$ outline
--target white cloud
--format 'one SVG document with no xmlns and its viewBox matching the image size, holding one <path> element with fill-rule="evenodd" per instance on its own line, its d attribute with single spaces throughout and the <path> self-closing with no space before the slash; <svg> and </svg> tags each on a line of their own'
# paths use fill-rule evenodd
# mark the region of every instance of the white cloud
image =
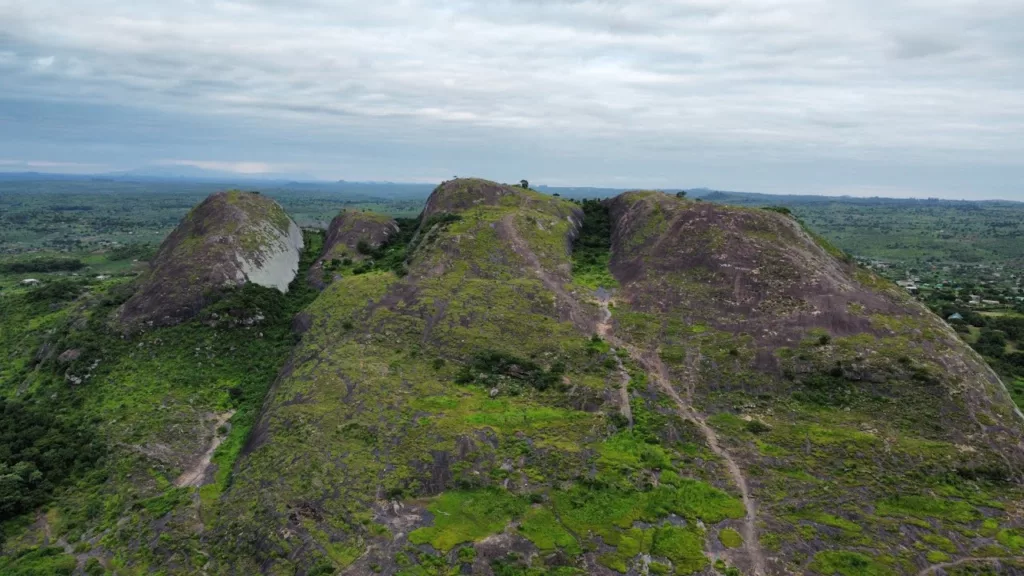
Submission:
<svg viewBox="0 0 1024 576">
<path fill-rule="evenodd" d="M 169 160 L 162 160 L 158 164 L 176 166 L 187 166 L 207 170 L 229 172 L 237 174 L 252 175 L 260 175 L 280 173 L 290 168 L 289 166 L 262 162 L 248 161 L 250 162 L 233 162 L 179 159 L 173 159 Z"/>
<path fill-rule="evenodd" d="M 61 0 L 0 0 L 0 66 L 7 70 L 12 93 L 24 98 L 57 98 L 119 103 L 190 114 L 222 116 L 300 134 L 333 133 L 345 138 L 409 143 L 427 150 L 438 141 L 475 142 L 479 150 L 503 155 L 493 142 L 525 139 L 570 154 L 587 149 L 592 162 L 612 154 L 661 155 L 673 150 L 696 150 L 719 159 L 804 160 L 823 157 L 943 164 L 951 155 L 974 162 L 1020 164 L 1024 149 L 1024 47 L 1024 5 L 1018 0 L 830 0 L 542 0 L 380 0 L 376 1 L 280 0 L 206 2 L 78 0 L 72 10 Z M 240 163 L 251 170 L 262 163 Z"/>
<path fill-rule="evenodd" d="M 105 165 L 92 163 L 66 162 L 39 160 L 32 160 L 0 158 L 0 167 L 11 169 L 32 170 L 41 170 L 50 172 L 57 171 L 80 172 L 88 172 L 105 168 Z"/>
</svg>

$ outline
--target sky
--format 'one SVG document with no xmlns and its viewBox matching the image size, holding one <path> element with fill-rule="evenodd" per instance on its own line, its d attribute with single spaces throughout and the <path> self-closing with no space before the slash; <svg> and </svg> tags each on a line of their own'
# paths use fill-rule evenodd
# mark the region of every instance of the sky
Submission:
<svg viewBox="0 0 1024 576">
<path fill-rule="evenodd" d="M 694 187 L 777 193 L 1024 199 L 1024 0 L 462 0 L 258 0 L 254 1 L 96 0 L 0 0 L 0 171 L 99 173 L 147 168 L 169 171 L 197 168 L 257 177 L 435 182 L 458 175 L 559 186 Z"/>
</svg>

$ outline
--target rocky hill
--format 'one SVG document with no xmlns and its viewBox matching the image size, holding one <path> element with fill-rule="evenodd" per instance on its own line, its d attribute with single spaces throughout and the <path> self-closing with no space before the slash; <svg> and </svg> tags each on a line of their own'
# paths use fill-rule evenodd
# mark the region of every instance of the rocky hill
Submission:
<svg viewBox="0 0 1024 576">
<path fill-rule="evenodd" d="M 349 574 L 447 569 L 486 573 L 505 570 L 600 574 L 731 570 L 749 574 L 799 573 L 862 564 L 881 574 L 924 570 L 929 559 L 997 545 L 999 530 L 980 531 L 1008 501 L 982 503 L 975 488 L 980 477 L 1001 487 L 985 498 L 1005 498 L 1019 482 L 1021 424 L 997 379 L 935 317 L 811 237 L 791 218 L 777 213 L 688 202 L 657 193 L 630 193 L 608 202 L 615 287 L 594 291 L 573 284 L 571 248 L 584 214 L 573 204 L 485 181 L 455 180 L 441 186 L 427 203 L 428 226 L 403 279 L 386 272 L 347 278 L 330 287 L 308 311 L 314 319 L 270 399 L 225 501 L 225 522 L 213 530 L 222 550 L 247 550 L 230 561 L 277 565 L 346 565 Z M 954 521 L 943 511 L 948 507 L 963 511 Z M 907 499 L 893 498 L 896 485 Z"/>
<path fill-rule="evenodd" d="M 324 277 L 334 269 L 367 258 L 365 253 L 378 248 L 399 232 L 398 224 L 393 218 L 373 212 L 350 210 L 345 209 L 333 218 L 327 230 L 322 254 L 314 263 L 308 274 L 308 281 L 319 289 L 323 289 L 325 285 Z"/>
<path fill-rule="evenodd" d="M 35 562 L 40 551 L 85 569 L 175 574 L 480 574 L 501 576 L 554 574 L 855 575 L 1023 573 L 1024 567 L 1024 420 L 991 370 L 939 319 L 888 283 L 861 269 L 786 214 L 682 199 L 656 192 L 630 192 L 608 201 L 576 203 L 484 180 L 456 178 L 437 187 L 414 229 L 360 213 L 341 213 L 321 246 L 308 235 L 300 276 L 350 254 L 359 240 L 389 249 L 378 265 L 346 267 L 319 291 L 235 289 L 215 306 L 275 305 L 281 312 L 257 326 L 211 326 L 197 321 L 104 341 L 108 351 L 81 405 L 97 414 L 98 433 L 117 455 L 102 471 L 108 481 L 67 490 L 48 511 L 14 529 L 6 550 Z M 270 367 L 282 366 L 270 387 Z M 244 368 L 258 358 L 258 374 Z"/>
<path fill-rule="evenodd" d="M 255 193 L 229 191 L 212 195 L 191 211 L 161 245 L 137 293 L 124 304 L 118 315 L 119 322 L 128 329 L 175 324 L 194 316 L 222 289 L 251 283 L 285 292 L 298 270 L 302 241 L 301 230 L 275 201 Z"/>
<path fill-rule="evenodd" d="M 894 286 L 851 264 L 844 255 L 785 215 L 762 209 L 741 209 L 641 192 L 627 193 L 609 202 L 613 231 L 611 270 L 621 285 L 613 297 L 612 340 L 620 342 L 718 449 L 746 503 L 742 555 L 734 559 L 747 573 L 908 574 L 926 570 L 930 563 L 956 555 L 986 556 L 999 543 L 997 524 L 1017 521 L 1018 500 L 994 501 L 990 497 L 1018 494 L 1024 466 L 1023 421 L 999 379 L 947 325 Z M 991 481 L 994 493 L 981 488 Z"/>
</svg>

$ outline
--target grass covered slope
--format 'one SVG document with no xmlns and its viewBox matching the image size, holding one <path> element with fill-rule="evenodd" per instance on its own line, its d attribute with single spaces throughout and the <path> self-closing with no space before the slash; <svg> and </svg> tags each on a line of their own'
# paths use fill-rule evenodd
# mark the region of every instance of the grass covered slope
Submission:
<svg viewBox="0 0 1024 576">
<path fill-rule="evenodd" d="M 705 423 L 748 487 L 754 519 L 747 527 L 757 536 L 767 573 L 868 574 L 912 574 L 951 558 L 969 566 L 974 558 L 1017 556 L 1022 551 L 1007 534 L 1019 534 L 1024 427 L 1000 381 L 942 321 L 885 282 L 845 261 L 841 253 L 811 237 L 793 218 L 775 212 L 687 201 L 653 191 L 623 194 L 609 203 L 613 232 L 611 268 L 621 287 L 612 304 L 612 331 L 652 373 L 670 384 L 698 422 Z"/>
<path fill-rule="evenodd" d="M 783 213 L 691 202 L 657 193 L 629 193 L 609 201 L 576 203 L 482 180 L 458 179 L 439 185 L 419 219 L 398 219 L 396 233 L 362 251 L 362 259 L 337 267 L 321 293 L 306 281 L 315 261 L 331 253 L 323 234 L 306 230 L 298 270 L 286 292 L 252 283 L 210 291 L 195 318 L 126 335 L 109 321 L 136 290 L 127 276 L 69 276 L 65 262 L 19 260 L 18 266 L 46 267 L 37 286 L 0 272 L 0 411 L 0 574 L 480 574 L 501 576 L 554 574 L 855 575 L 1016 573 L 1024 564 L 1021 426 L 1001 384 L 946 325 L 887 283 L 857 268 Z"/>
<path fill-rule="evenodd" d="M 27 474 L 28 486 L 14 486 L 5 471 L 0 492 L 0 527 L 3 533 L 0 574 L 45 574 L 66 566 L 91 569 L 91 573 L 137 574 L 163 568 L 175 573 L 195 573 L 201 566 L 203 520 L 230 479 L 230 472 L 270 386 L 296 340 L 291 328 L 293 316 L 317 295 L 298 278 L 287 293 L 253 284 L 220 291 L 198 317 L 171 327 L 158 327 L 128 338 L 110 326 L 109 319 L 134 290 L 128 278 L 79 281 L 74 289 L 57 294 L 51 287 L 61 285 L 51 278 L 42 287 L 4 293 L 0 301 L 0 342 L 10 362 L 0 376 L 5 426 L 0 426 L 3 445 L 24 447 L 13 453 L 0 452 L 0 467 L 15 468 L 20 476 L 23 461 L 44 473 L 38 480 Z M 301 265 L 305 270 L 319 253 L 322 234 L 309 233 Z M 19 347 L 7 340 L 8 335 L 25 345 Z"/>
<path fill-rule="evenodd" d="M 571 270 L 570 245 L 582 214 L 573 204 L 525 190 L 474 179 L 442 183 L 428 202 L 430 209 L 408 251 L 407 275 L 378 271 L 344 277 L 331 284 L 307 311 L 311 324 L 268 400 L 263 416 L 227 491 L 212 534 L 217 570 L 316 573 L 450 574 L 464 569 L 484 574 L 615 574 L 650 564 L 663 573 L 693 574 L 710 565 L 705 542 L 717 543 L 718 526 L 743 515 L 743 506 L 727 483 L 719 482 L 720 464 L 691 425 L 679 418 L 665 396 L 648 391 L 642 372 L 593 333 L 601 311 L 566 292 Z M 630 418 L 623 416 L 619 387 L 636 385 Z"/>
<path fill-rule="evenodd" d="M 137 294 L 128 300 L 119 312 L 118 320 L 128 331 L 150 326 L 172 325 L 195 316 L 217 291 L 249 282 L 285 292 L 298 270 L 303 237 L 299 228 L 276 202 L 257 193 L 230 191 L 213 194 L 189 212 L 178 226 L 161 245 Z"/>
</svg>

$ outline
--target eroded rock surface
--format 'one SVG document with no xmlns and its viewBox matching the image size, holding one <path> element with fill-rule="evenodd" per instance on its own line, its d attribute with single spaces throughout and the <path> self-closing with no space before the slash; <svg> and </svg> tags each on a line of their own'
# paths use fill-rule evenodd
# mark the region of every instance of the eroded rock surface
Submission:
<svg viewBox="0 0 1024 576">
<path fill-rule="evenodd" d="M 298 271 L 300 255 L 303 243 L 301 230 L 275 201 L 260 194 L 236 191 L 213 194 L 192 210 L 161 245 L 137 291 L 118 311 L 118 320 L 125 329 L 132 330 L 152 326 L 173 325 L 195 316 L 219 290 L 251 283 L 285 292 Z"/>
</svg>

